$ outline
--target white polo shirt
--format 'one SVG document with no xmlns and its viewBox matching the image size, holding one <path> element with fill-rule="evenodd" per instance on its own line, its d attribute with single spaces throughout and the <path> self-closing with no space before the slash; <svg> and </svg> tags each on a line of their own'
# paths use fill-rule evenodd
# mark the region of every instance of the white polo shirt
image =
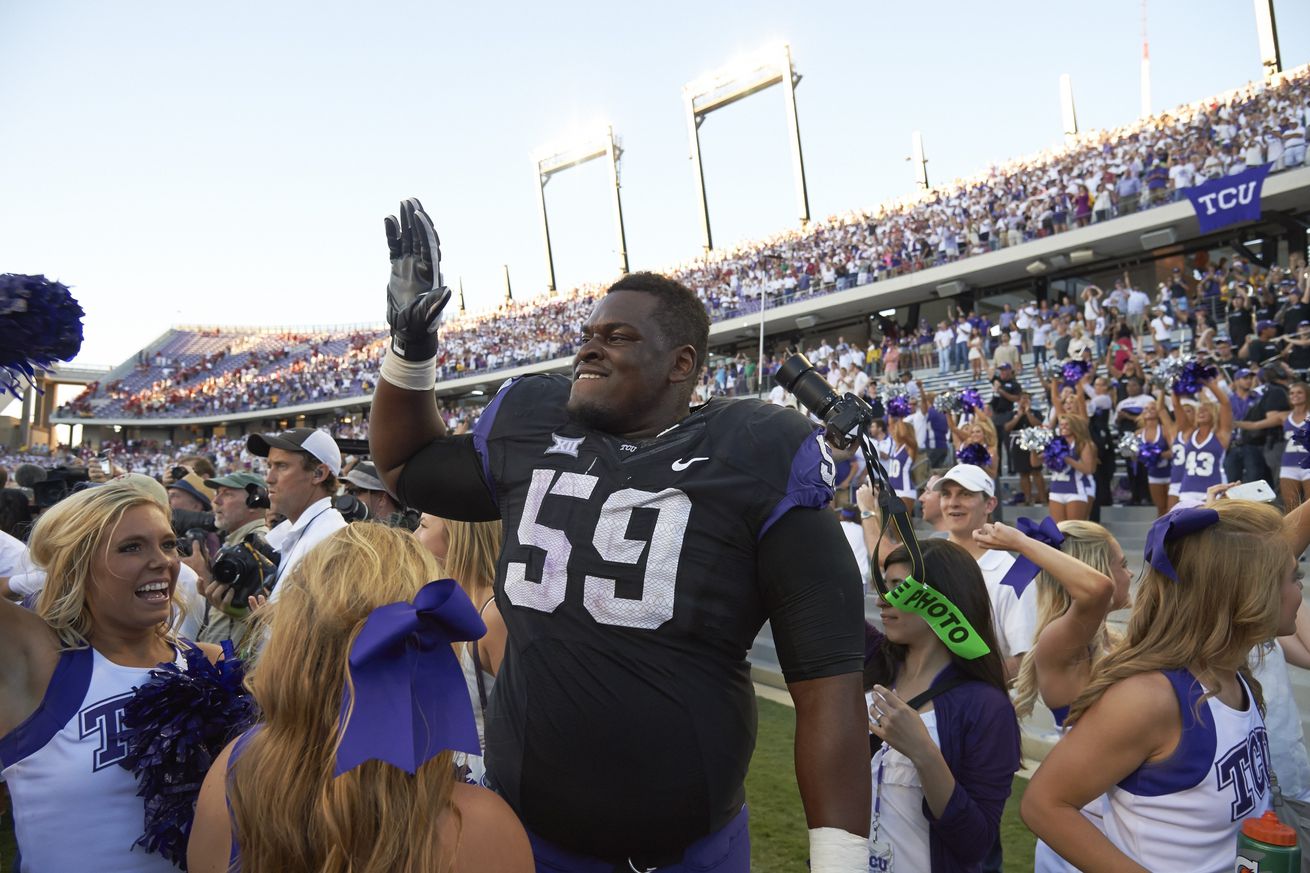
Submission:
<svg viewBox="0 0 1310 873">
<path fill-rule="evenodd" d="M 347 522 L 333 506 L 331 497 L 324 497 L 307 507 L 294 524 L 289 519 L 274 527 L 267 535 L 268 543 L 281 554 L 277 578 L 279 583 L 313 547 L 332 534 L 347 526 Z M 280 587 L 275 586 L 270 596 L 270 601 L 277 600 Z"/>
<path fill-rule="evenodd" d="M 1016 560 L 1009 552 L 988 550 L 978 561 L 992 606 L 993 622 L 1001 657 L 1006 658 L 1022 654 L 1031 649 L 1036 625 L 1036 586 L 1030 584 L 1021 598 L 1011 586 L 1000 583 Z"/>
</svg>

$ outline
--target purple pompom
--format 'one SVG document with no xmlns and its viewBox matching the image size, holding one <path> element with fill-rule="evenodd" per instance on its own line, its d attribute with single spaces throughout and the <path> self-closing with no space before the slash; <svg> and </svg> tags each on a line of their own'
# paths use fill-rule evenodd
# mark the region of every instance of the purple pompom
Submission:
<svg viewBox="0 0 1310 873">
<path fill-rule="evenodd" d="M 1071 451 L 1071 447 L 1067 439 L 1061 436 L 1055 436 L 1049 443 L 1043 453 L 1045 465 L 1049 471 L 1056 472 L 1063 471 L 1067 465 L 1067 459 Z"/>
<path fill-rule="evenodd" d="M 183 671 L 171 662 L 151 671 L 149 680 L 135 690 L 123 713 L 127 754 L 120 764 L 136 776 L 139 796 L 145 798 L 145 831 L 133 844 L 164 857 L 185 871 L 187 843 L 193 821 L 195 804 L 204 776 L 225 745 L 254 721 L 254 704 L 243 686 L 244 670 L 242 661 L 233 657 L 230 643 L 224 643 L 224 659 L 213 665 L 198 647 L 188 645 L 184 652 L 187 667 Z"/>
<path fill-rule="evenodd" d="M 956 459 L 958 463 L 975 465 L 984 468 L 988 467 L 991 462 L 991 457 L 985 446 L 979 443 L 970 443 L 958 450 Z"/>
<path fill-rule="evenodd" d="M 1089 371 L 1090 367 L 1085 361 L 1071 360 L 1062 365 L 1061 372 L 1061 379 L 1063 384 L 1072 386 L 1077 384 Z"/>
<path fill-rule="evenodd" d="M 959 396 L 959 402 L 962 409 L 967 412 L 973 412 L 983 408 L 984 403 L 978 389 L 969 388 L 962 391 Z"/>
<path fill-rule="evenodd" d="M 1149 467 L 1158 466 L 1165 447 L 1159 441 L 1151 442 L 1143 441 L 1138 450 L 1137 457 L 1142 464 Z"/>
<path fill-rule="evenodd" d="M 1205 383 L 1217 377 L 1217 369 L 1212 366 L 1202 364 L 1193 359 L 1185 362 L 1181 367 L 1173 383 L 1173 392 L 1181 396 L 1193 397 L 1198 394 Z"/>
<path fill-rule="evenodd" d="M 913 402 L 908 394 L 904 393 L 899 393 L 889 397 L 885 404 L 885 409 L 888 415 L 893 418 L 905 418 L 913 414 L 914 408 Z"/>
<path fill-rule="evenodd" d="M 0 390 L 21 398 L 24 386 L 34 384 L 35 371 L 50 369 L 54 361 L 72 359 L 81 348 L 83 337 L 81 319 L 85 313 L 64 284 L 50 281 L 41 275 L 0 274 Z"/>
</svg>

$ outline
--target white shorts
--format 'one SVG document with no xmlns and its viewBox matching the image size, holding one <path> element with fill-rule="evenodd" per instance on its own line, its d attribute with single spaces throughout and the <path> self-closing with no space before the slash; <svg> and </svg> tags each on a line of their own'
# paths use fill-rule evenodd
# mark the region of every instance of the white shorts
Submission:
<svg viewBox="0 0 1310 873">
<path fill-rule="evenodd" d="M 1206 498 L 1206 492 L 1179 492 L 1178 507 L 1192 507 L 1204 505 Z"/>
<path fill-rule="evenodd" d="M 1048 492 L 1049 501 L 1053 503 L 1067 504 L 1075 502 L 1087 502 L 1089 497 L 1085 494 L 1057 493 L 1052 493 Z"/>
<path fill-rule="evenodd" d="M 1299 482 L 1310 481 L 1310 468 L 1302 468 L 1299 466 L 1284 466 L 1280 468 L 1279 479 L 1290 480 Z"/>
<path fill-rule="evenodd" d="M 1172 484 L 1172 481 L 1170 477 L 1152 477 L 1148 476 L 1148 483 L 1151 485 L 1161 485 Z"/>
<path fill-rule="evenodd" d="M 1168 490 L 1168 494 L 1174 496 L 1179 496 L 1181 492 L 1181 482 L 1174 482 L 1170 479 L 1170 484 Z"/>
<path fill-rule="evenodd" d="M 895 492 L 897 496 L 914 500 L 918 500 L 918 494 L 916 489 L 905 490 L 897 489 Z"/>
</svg>

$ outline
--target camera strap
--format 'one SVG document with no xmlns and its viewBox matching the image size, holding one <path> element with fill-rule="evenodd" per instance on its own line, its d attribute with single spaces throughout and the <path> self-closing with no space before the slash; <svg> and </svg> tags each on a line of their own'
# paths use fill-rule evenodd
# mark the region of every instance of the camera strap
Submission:
<svg viewBox="0 0 1310 873">
<path fill-rule="evenodd" d="M 926 572 L 921 549 L 908 511 L 903 502 L 895 492 L 889 476 L 867 434 L 861 432 L 860 443 L 869 475 L 879 490 L 878 501 L 882 516 L 879 537 L 880 542 L 889 524 L 893 527 L 910 556 L 912 575 L 915 579 L 925 580 Z M 871 571 L 878 592 L 884 596 L 889 592 L 882 574 L 881 562 L 876 559 L 871 562 Z"/>
</svg>

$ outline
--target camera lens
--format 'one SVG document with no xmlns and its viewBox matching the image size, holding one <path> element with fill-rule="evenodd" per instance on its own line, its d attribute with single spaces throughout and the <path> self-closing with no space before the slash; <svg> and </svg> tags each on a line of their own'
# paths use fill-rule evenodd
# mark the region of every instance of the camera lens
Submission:
<svg viewBox="0 0 1310 873">
<path fill-rule="evenodd" d="M 789 357 L 779 370 L 777 376 L 778 380 L 783 387 L 795 395 L 806 408 L 822 419 L 837 401 L 838 397 L 826 380 L 820 375 L 803 355 L 798 354 Z"/>
</svg>

